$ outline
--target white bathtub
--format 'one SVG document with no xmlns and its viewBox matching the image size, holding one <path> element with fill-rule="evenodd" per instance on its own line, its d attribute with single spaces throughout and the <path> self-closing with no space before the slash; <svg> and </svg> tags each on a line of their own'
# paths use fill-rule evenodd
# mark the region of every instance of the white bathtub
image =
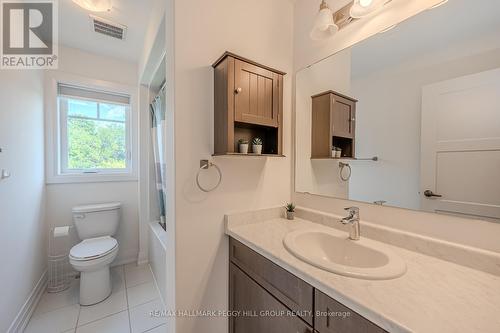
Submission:
<svg viewBox="0 0 500 333">
<path fill-rule="evenodd" d="M 151 267 L 163 300 L 165 303 L 166 297 L 166 232 L 160 225 L 157 221 L 150 223 L 149 242 L 149 262 Z"/>
</svg>

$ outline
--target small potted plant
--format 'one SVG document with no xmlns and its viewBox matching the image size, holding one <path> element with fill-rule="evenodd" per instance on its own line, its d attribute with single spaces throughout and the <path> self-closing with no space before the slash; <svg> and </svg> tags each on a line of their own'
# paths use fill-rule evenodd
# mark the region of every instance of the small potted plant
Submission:
<svg viewBox="0 0 500 333">
<path fill-rule="evenodd" d="M 248 140 L 244 139 L 240 139 L 238 140 L 239 148 L 239 152 L 243 154 L 247 154 L 248 153 L 248 149 L 249 143 L 248 145 Z"/>
<path fill-rule="evenodd" d="M 258 154 L 258 155 L 262 154 L 262 146 L 263 142 L 261 138 L 257 137 L 255 137 L 252 141 L 252 151 L 254 154 Z"/>
<path fill-rule="evenodd" d="M 292 203 L 287 203 L 285 206 L 286 212 L 286 216 L 288 220 L 292 220 L 294 219 L 295 205 Z"/>
<path fill-rule="evenodd" d="M 341 158 L 342 150 L 341 148 L 337 147 L 336 146 L 335 157 L 337 158 Z"/>
</svg>

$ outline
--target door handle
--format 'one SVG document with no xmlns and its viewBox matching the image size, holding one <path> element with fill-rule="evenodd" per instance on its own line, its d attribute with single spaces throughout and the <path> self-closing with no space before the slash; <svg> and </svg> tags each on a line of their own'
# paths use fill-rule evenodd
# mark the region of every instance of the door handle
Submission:
<svg viewBox="0 0 500 333">
<path fill-rule="evenodd" d="M 242 92 L 242 88 L 240 87 L 239 87 L 235 89 L 235 94 L 238 94 Z"/>
<path fill-rule="evenodd" d="M 433 191 L 429 190 L 425 190 L 424 193 L 425 196 L 429 198 L 432 197 L 442 197 L 442 195 L 433 193 Z"/>
</svg>

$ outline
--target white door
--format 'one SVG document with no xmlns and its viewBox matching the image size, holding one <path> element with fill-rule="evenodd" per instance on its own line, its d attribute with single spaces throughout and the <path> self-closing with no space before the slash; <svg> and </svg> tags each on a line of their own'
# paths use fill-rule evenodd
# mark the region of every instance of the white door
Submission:
<svg viewBox="0 0 500 333">
<path fill-rule="evenodd" d="M 475 74 L 430 85 L 423 87 L 421 142 L 421 195 L 422 209 L 428 211 L 473 217 L 484 219 L 500 219 L 500 69 Z"/>
</svg>

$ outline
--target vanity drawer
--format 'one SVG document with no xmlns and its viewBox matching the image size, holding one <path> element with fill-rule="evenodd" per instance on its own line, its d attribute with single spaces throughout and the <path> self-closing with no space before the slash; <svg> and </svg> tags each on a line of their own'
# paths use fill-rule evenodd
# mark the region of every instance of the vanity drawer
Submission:
<svg viewBox="0 0 500 333">
<path fill-rule="evenodd" d="M 316 313 L 315 322 L 315 329 L 320 333 L 387 333 L 387 332 L 355 312 L 316 289 L 315 292 L 315 309 Z M 350 315 L 345 317 L 337 315 L 333 315 L 333 313 L 346 313 Z M 332 315 L 324 315 L 329 312 Z"/>
<path fill-rule="evenodd" d="M 299 316 L 310 325 L 313 325 L 313 299 L 314 291 L 313 287 L 254 251 L 230 237 L 230 260 L 248 274 L 254 280 L 271 294 L 293 311 L 297 311 Z"/>
</svg>

